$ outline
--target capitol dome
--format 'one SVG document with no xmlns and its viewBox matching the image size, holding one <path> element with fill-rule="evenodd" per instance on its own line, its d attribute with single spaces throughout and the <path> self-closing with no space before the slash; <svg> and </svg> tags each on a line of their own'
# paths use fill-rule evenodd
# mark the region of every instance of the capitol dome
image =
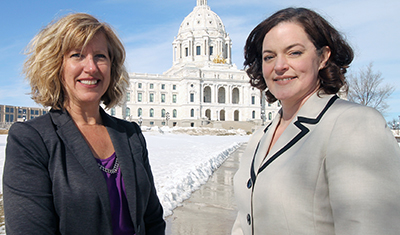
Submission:
<svg viewBox="0 0 400 235">
<path fill-rule="evenodd" d="M 194 9 L 183 21 L 180 27 L 178 35 L 184 34 L 188 32 L 201 32 L 205 33 L 214 34 L 214 35 L 218 34 L 222 36 L 226 36 L 225 28 L 223 23 L 219 16 L 214 12 L 213 12 L 207 4 L 207 0 L 198 0 L 197 5 Z"/>
<path fill-rule="evenodd" d="M 232 43 L 228 34 L 226 33 L 224 24 L 218 15 L 210 9 L 210 8 L 207 4 L 207 0 L 197 0 L 197 5 L 189 15 L 185 17 L 180 26 L 178 34 L 173 43 L 173 64 L 180 67 L 190 64 L 199 67 L 209 66 L 215 64 L 222 64 L 231 65 L 231 51 Z"/>
</svg>

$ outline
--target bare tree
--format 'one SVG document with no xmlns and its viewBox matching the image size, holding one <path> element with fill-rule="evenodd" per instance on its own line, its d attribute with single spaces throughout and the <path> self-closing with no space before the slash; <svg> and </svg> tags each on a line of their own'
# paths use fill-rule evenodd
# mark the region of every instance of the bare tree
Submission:
<svg viewBox="0 0 400 235">
<path fill-rule="evenodd" d="M 388 122 L 388 125 L 390 129 L 395 130 L 399 130 L 400 128 L 400 123 L 398 119 L 397 121 L 394 117 L 393 120 Z"/>
<path fill-rule="evenodd" d="M 373 65 L 372 61 L 366 68 L 360 69 L 359 73 L 351 74 L 347 77 L 349 89 L 348 94 L 348 99 L 353 102 L 372 107 L 376 109 L 382 113 L 389 107 L 385 101 L 395 90 L 394 86 L 387 84 L 386 85 L 382 84 L 384 79 L 382 76 L 381 72 L 374 72 L 372 69 Z"/>
</svg>

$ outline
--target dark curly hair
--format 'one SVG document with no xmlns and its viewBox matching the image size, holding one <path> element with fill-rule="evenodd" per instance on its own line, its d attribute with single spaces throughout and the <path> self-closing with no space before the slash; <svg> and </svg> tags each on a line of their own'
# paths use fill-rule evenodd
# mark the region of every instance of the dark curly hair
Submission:
<svg viewBox="0 0 400 235">
<path fill-rule="evenodd" d="M 250 78 L 251 85 L 261 90 L 265 90 L 267 86 L 262 73 L 262 46 L 265 35 L 274 27 L 283 22 L 292 22 L 297 23 L 302 26 L 309 38 L 319 52 L 323 47 L 328 46 L 331 51 L 331 55 L 324 68 L 319 71 L 320 87 L 319 89 L 323 91 L 327 94 L 337 94 L 342 87 L 346 87 L 345 74 L 349 65 L 353 61 L 354 54 L 352 49 L 342 36 L 333 26 L 317 13 L 311 10 L 304 8 L 286 8 L 277 12 L 265 20 L 255 27 L 248 37 L 246 43 L 244 50 L 244 54 L 245 60 L 244 65 L 247 73 Z M 270 104 L 277 100 L 268 89 L 266 92 L 267 100 Z"/>
</svg>

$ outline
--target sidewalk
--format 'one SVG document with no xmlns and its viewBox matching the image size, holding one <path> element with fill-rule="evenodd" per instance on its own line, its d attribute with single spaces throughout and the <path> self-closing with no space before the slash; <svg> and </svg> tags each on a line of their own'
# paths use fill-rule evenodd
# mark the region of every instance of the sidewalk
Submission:
<svg viewBox="0 0 400 235">
<path fill-rule="evenodd" d="M 172 215 L 166 218 L 167 225 L 166 232 L 167 235 L 201 235 L 208 234 L 219 235 L 230 234 L 232 226 L 236 217 L 236 206 L 233 193 L 233 178 L 239 166 L 239 160 L 247 145 L 248 144 L 244 144 L 230 155 L 224 163 L 220 167 L 200 189 L 192 193 L 191 197 L 182 203 L 182 206 L 175 208 Z"/>
</svg>

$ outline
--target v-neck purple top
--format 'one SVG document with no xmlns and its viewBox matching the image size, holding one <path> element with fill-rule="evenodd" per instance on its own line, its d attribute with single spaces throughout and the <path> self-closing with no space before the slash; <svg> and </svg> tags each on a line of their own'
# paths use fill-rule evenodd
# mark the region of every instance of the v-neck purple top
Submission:
<svg viewBox="0 0 400 235">
<path fill-rule="evenodd" d="M 108 188 L 111 210 L 111 214 L 113 231 L 113 235 L 131 235 L 135 234 L 134 229 L 133 223 L 131 218 L 126 196 L 125 188 L 122 175 L 119 166 L 117 172 L 114 174 L 110 174 L 103 171 L 102 172 L 105 178 Z M 108 169 L 113 169 L 116 159 L 116 153 L 106 159 L 96 159 L 96 161 Z"/>
</svg>

